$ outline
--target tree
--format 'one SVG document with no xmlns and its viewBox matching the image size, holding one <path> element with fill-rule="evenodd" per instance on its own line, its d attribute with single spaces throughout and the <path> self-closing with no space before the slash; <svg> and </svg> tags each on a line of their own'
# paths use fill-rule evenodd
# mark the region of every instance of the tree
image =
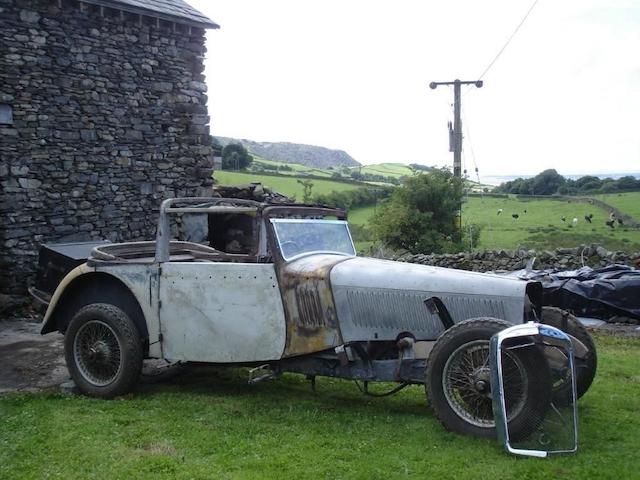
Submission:
<svg viewBox="0 0 640 480">
<path fill-rule="evenodd" d="M 581 193 L 593 191 L 598 190 L 602 185 L 602 180 L 595 176 L 586 175 L 588 176 L 583 176 L 579 178 L 575 181 L 575 185 Z"/>
<path fill-rule="evenodd" d="M 602 184 L 599 190 L 602 193 L 612 193 L 618 190 L 617 186 L 616 181 L 610 178 L 607 178 L 602 181 Z"/>
<path fill-rule="evenodd" d="M 238 143 L 229 143 L 222 150 L 222 168 L 225 170 L 238 170 L 245 169 L 253 162 L 253 158 L 242 144 Z"/>
<path fill-rule="evenodd" d="M 628 191 L 636 189 L 640 189 L 640 181 L 633 176 L 623 176 L 616 181 L 618 189 L 622 191 Z"/>
<path fill-rule="evenodd" d="M 557 193 L 559 187 L 565 184 L 565 178 L 554 169 L 547 169 L 537 175 L 533 178 L 533 189 L 536 195 L 552 195 Z"/>
<path fill-rule="evenodd" d="M 463 194 L 463 181 L 455 177 L 446 169 L 435 169 L 428 173 L 408 177 L 405 184 L 395 189 L 388 200 L 382 204 L 378 214 L 373 218 L 373 231 L 377 238 L 393 248 L 404 249 L 414 253 L 425 253 L 457 250 L 461 247 L 453 243 L 452 239 L 456 231 L 455 219 Z"/>
<path fill-rule="evenodd" d="M 301 184 L 303 188 L 303 203 L 307 204 L 311 202 L 312 190 L 314 185 L 312 181 L 308 179 L 304 180 L 297 179 L 297 183 Z"/>
</svg>

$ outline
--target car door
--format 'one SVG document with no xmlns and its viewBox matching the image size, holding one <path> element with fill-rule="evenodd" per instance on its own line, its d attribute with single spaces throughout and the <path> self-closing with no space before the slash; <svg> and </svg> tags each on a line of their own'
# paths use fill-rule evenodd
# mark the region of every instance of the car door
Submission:
<svg viewBox="0 0 640 480">
<path fill-rule="evenodd" d="M 285 318 L 273 263 L 191 262 L 168 262 L 161 265 L 159 288 L 159 315 L 164 359 L 205 362 L 228 363 L 276 360 L 282 358 L 286 337 Z"/>
</svg>

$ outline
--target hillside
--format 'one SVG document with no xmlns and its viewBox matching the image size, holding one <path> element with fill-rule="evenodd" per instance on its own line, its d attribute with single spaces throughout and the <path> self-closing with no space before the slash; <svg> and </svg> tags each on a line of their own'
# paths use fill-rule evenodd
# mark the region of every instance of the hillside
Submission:
<svg viewBox="0 0 640 480">
<path fill-rule="evenodd" d="M 244 172 L 218 171 L 213 174 L 215 179 L 221 185 L 243 185 L 255 182 L 261 183 L 280 193 L 301 201 L 303 196 L 303 186 L 298 182 L 299 178 L 294 176 L 263 175 L 259 173 Z M 334 191 L 342 191 L 363 188 L 363 184 L 348 183 L 330 180 L 313 179 L 312 195 L 332 193 Z"/>
<path fill-rule="evenodd" d="M 414 169 L 410 166 L 398 163 L 382 163 L 363 166 L 360 170 L 361 172 L 386 177 L 399 178 L 403 176 L 410 176 L 416 173 Z"/>
<path fill-rule="evenodd" d="M 250 153 L 268 160 L 301 164 L 306 166 L 326 169 L 330 167 L 337 167 L 341 166 L 352 167 L 358 166 L 361 164 L 344 151 L 340 150 L 335 150 L 324 147 L 292 143 L 288 142 L 260 142 L 244 139 L 237 139 L 226 137 L 215 137 L 223 146 L 229 143 L 241 143 Z"/>
</svg>

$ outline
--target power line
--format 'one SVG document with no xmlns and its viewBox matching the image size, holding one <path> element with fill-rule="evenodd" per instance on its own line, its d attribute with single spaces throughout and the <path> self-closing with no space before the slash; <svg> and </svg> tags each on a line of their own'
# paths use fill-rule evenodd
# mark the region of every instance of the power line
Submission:
<svg viewBox="0 0 640 480">
<path fill-rule="evenodd" d="M 491 62 L 489 64 L 478 78 L 481 79 L 485 76 L 495 63 L 513 39 L 527 19 L 530 14 L 537 4 L 539 0 L 534 0 L 534 1 L 522 19 L 513 32 L 509 37 L 506 42 L 498 52 Z"/>
<path fill-rule="evenodd" d="M 466 137 L 468 141 L 470 148 L 471 152 L 471 156 L 474 166 L 477 171 L 477 166 L 475 154 L 472 143 L 471 135 L 470 134 L 470 130 L 468 127 L 468 123 L 467 118 L 465 114 L 465 110 L 463 108 L 461 112 L 463 123 L 463 127 L 466 133 Z"/>
</svg>

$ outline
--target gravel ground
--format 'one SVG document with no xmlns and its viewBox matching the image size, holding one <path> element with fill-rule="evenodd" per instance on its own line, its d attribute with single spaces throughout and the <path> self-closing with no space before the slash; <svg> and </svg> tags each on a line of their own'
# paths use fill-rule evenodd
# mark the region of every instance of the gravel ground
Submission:
<svg viewBox="0 0 640 480">
<path fill-rule="evenodd" d="M 63 355 L 63 337 L 59 332 L 40 336 L 40 324 L 31 320 L 8 320 L 0 321 L 0 393 L 15 391 L 37 391 L 57 387 L 69 378 Z"/>
</svg>

